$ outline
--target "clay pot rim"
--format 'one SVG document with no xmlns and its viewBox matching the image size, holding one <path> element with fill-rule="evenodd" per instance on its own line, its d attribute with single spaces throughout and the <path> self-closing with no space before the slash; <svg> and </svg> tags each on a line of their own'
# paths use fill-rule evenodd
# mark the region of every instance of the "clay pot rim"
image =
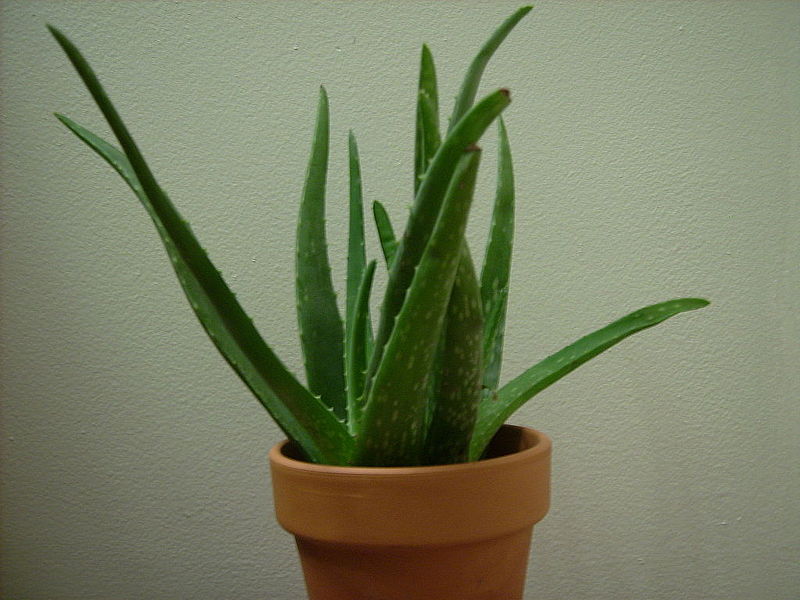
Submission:
<svg viewBox="0 0 800 600">
<path fill-rule="evenodd" d="M 533 435 L 536 439 L 530 447 L 499 456 L 475 461 L 441 465 L 372 467 L 356 466 L 324 465 L 291 458 L 284 453 L 293 443 L 289 440 L 285 440 L 272 447 L 269 453 L 269 462 L 290 469 L 300 469 L 308 473 L 316 473 L 323 475 L 352 476 L 356 477 L 371 476 L 389 477 L 432 476 L 444 473 L 456 473 L 464 471 L 484 470 L 492 470 L 502 465 L 533 460 L 533 455 L 550 456 L 552 441 L 546 434 L 528 427 L 504 424 L 501 429 L 513 429 L 522 434 Z"/>
</svg>

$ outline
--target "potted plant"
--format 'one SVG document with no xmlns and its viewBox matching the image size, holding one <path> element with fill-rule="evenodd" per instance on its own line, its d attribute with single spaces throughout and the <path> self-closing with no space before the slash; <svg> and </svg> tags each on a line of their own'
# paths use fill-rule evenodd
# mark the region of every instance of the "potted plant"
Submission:
<svg viewBox="0 0 800 600">
<path fill-rule="evenodd" d="M 440 128 L 435 66 L 427 45 L 422 48 L 415 126 L 414 201 L 402 238 L 396 238 L 383 205 L 373 202 L 373 214 L 389 277 L 375 330 L 370 316 L 370 294 L 377 261 L 366 261 L 360 163 L 354 135 L 349 138 L 350 216 L 344 320 L 340 315 L 330 274 L 324 222 L 325 187 L 328 158 L 328 98 L 321 87 L 312 149 L 299 210 L 296 256 L 298 322 L 307 382 L 304 386 L 267 345 L 150 170 L 133 139 L 85 58 L 62 32 L 50 27 L 114 132 L 121 150 L 61 114 L 56 117 L 118 171 L 150 214 L 192 308 L 217 348 L 289 438 L 269 452 L 278 521 L 296 536 L 311 600 L 348 600 L 521 598 L 532 527 L 548 512 L 550 441 L 542 432 L 503 424 L 523 403 L 577 367 L 627 337 L 682 312 L 707 306 L 707 300 L 685 297 L 642 308 L 582 338 L 500 385 L 500 370 L 508 293 L 514 214 L 514 182 L 508 137 L 500 115 L 510 102 L 509 90 L 499 89 L 475 102 L 479 81 L 492 54 L 531 7 L 522 7 L 501 24 L 479 51 L 466 73 L 446 130 Z M 481 154 L 477 142 L 494 121 L 498 124 L 499 146 L 497 183 L 492 222 L 481 270 L 477 273 L 464 235 Z"/>
</svg>

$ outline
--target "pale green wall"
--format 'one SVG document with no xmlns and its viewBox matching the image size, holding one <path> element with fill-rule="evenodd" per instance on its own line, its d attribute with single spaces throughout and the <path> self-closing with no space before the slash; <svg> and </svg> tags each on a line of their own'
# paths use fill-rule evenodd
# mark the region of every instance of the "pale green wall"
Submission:
<svg viewBox="0 0 800 600">
<path fill-rule="evenodd" d="M 45 27 L 47 21 L 64 29 L 90 57 L 162 181 L 269 341 L 295 371 L 301 370 L 294 324 L 292 265 L 294 223 L 318 87 L 323 82 L 331 95 L 334 140 L 329 217 L 333 253 L 343 256 L 346 130 L 352 126 L 360 140 L 367 198 L 384 200 L 399 223 L 410 201 L 413 94 L 419 45 L 427 40 L 437 57 L 444 99 L 451 99 L 470 53 L 517 2 L 44 2 L 8 0 L 0 3 L 2 112 L 1 305 L 2 597 L 22 599 L 298 599 L 303 585 L 291 540 L 273 521 L 265 454 L 280 434 L 211 346 L 184 301 L 150 222 L 121 181 L 50 115 L 59 110 L 104 133 L 100 116 Z M 515 420 L 545 430 L 555 439 L 552 512 L 536 531 L 528 594 L 531 599 L 794 600 L 800 588 L 798 349 L 798 143 L 800 2 L 541 2 L 511 36 L 487 71 L 486 86 L 510 86 L 514 101 L 507 114 L 519 185 L 519 213 L 505 375 L 510 376 L 569 341 L 641 305 L 683 295 L 709 296 L 715 303 L 627 341 L 535 399 Z M 471 229 L 477 248 L 487 224 L 493 160 L 488 161 Z M 483 146 L 493 155 L 493 133 Z"/>
</svg>

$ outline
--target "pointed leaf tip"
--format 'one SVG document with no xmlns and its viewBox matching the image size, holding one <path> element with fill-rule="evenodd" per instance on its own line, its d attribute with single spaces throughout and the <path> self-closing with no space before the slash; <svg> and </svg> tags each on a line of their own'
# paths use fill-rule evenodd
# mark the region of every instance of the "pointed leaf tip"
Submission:
<svg viewBox="0 0 800 600">
<path fill-rule="evenodd" d="M 488 442 L 504 421 L 528 400 L 589 360 L 604 352 L 635 333 L 648 329 L 681 313 L 702 308 L 708 305 L 710 301 L 700 298 L 679 298 L 647 306 L 631 313 L 588 335 L 552 354 L 506 384 L 499 391 L 497 397 L 486 397 L 480 402 L 478 422 L 471 445 L 471 456 L 477 460 Z"/>
<path fill-rule="evenodd" d="M 62 37 L 64 37 L 64 34 L 56 27 L 50 24 L 46 24 L 46 28 L 50 31 L 51 34 L 57 38 Z"/>
</svg>

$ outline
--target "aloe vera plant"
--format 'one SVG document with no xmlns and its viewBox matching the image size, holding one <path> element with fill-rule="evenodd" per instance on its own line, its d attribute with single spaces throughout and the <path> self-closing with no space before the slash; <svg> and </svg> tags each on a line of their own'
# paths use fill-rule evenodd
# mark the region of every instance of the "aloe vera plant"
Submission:
<svg viewBox="0 0 800 600">
<path fill-rule="evenodd" d="M 499 89 L 474 102 L 481 76 L 494 51 L 531 8 L 526 6 L 508 17 L 481 48 L 465 76 L 446 130 L 441 130 L 435 66 L 429 47 L 423 46 L 416 108 L 413 203 L 404 234 L 398 240 L 383 205 L 374 201 L 372 210 L 389 278 L 375 331 L 369 309 L 376 260 L 367 261 L 364 238 L 364 214 L 359 156 L 355 136 L 349 138 L 350 216 L 344 320 L 340 315 L 330 271 L 324 224 L 326 174 L 328 169 L 329 106 L 325 90 L 321 87 L 311 154 L 299 209 L 296 262 L 298 323 L 307 379 L 305 386 L 284 365 L 261 336 L 165 192 L 159 186 L 132 137 L 89 64 L 72 42 L 56 28 L 48 27 L 83 80 L 120 144 L 119 149 L 63 115 L 55 116 L 120 174 L 151 216 L 191 306 L 216 347 L 290 439 L 294 440 L 310 461 L 329 464 L 382 466 L 440 464 L 479 459 L 498 428 L 526 401 L 580 365 L 629 336 L 680 313 L 708 305 L 702 298 L 676 299 L 642 308 L 571 344 L 501 385 L 500 370 L 509 282 L 514 214 L 514 180 L 507 132 L 500 115 L 510 102 L 509 90 Z M 482 152 L 476 143 L 495 121 L 499 138 L 497 183 L 492 222 L 481 271 L 477 273 L 464 235 Z"/>
</svg>

